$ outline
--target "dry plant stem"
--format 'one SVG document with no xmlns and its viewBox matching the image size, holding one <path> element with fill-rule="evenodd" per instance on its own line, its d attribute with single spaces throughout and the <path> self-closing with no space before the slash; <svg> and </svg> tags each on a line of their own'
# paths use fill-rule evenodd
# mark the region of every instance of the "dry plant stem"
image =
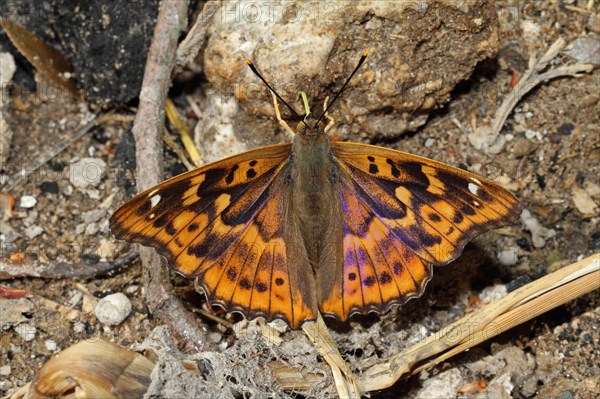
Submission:
<svg viewBox="0 0 600 399">
<path fill-rule="evenodd" d="M 360 398 L 360 392 L 356 380 L 355 380 L 349 367 L 343 359 L 320 314 L 318 314 L 317 320 L 313 322 L 307 322 L 302 326 L 303 330 L 306 334 L 313 342 L 317 347 L 320 353 L 331 368 L 337 391 L 340 398 Z"/>
<path fill-rule="evenodd" d="M 163 166 L 162 151 L 162 139 L 165 116 L 164 109 L 175 60 L 178 38 L 181 32 L 186 28 L 187 22 L 188 0 L 168 1 L 163 0 L 160 4 L 158 17 L 146 65 L 140 97 L 139 109 L 132 130 L 136 143 L 137 177 L 138 192 L 141 192 L 161 182 Z M 140 247 L 140 256 L 144 271 L 144 286 L 146 290 L 146 302 L 152 314 L 168 325 L 183 351 L 193 353 L 208 349 L 208 343 L 205 332 L 194 317 L 172 293 L 173 288 L 168 279 L 167 267 L 163 267 L 160 256 L 153 249 Z"/>
<path fill-rule="evenodd" d="M 111 262 L 99 262 L 95 264 L 88 264 L 84 262 L 73 263 L 61 262 L 45 263 L 27 259 L 22 261 L 15 261 L 8 259 L 0 258 L 0 280 L 7 280 L 17 278 L 29 277 L 40 278 L 87 278 L 96 277 L 118 272 L 127 266 L 139 256 L 135 251 Z"/>
<path fill-rule="evenodd" d="M 539 74 L 548 64 L 551 60 L 555 58 L 565 45 L 565 41 L 559 37 L 550 47 L 539 61 L 534 57 L 530 58 L 528 69 L 511 92 L 505 99 L 498 109 L 490 127 L 492 136 L 495 139 L 500 132 L 507 118 L 521 98 L 542 82 L 562 76 L 577 76 L 578 73 L 591 71 L 594 66 L 587 64 L 578 64 L 552 69 L 543 74 Z M 494 140 L 489 141 L 494 143 Z"/>
<path fill-rule="evenodd" d="M 363 392 L 384 389 L 394 384 L 398 379 L 407 374 L 413 374 L 435 365 L 459 353 L 499 334 L 540 314 L 596 289 L 600 288 L 600 254 L 596 254 L 539 279 L 510 293 L 505 297 L 474 312 L 453 323 L 419 343 L 366 370 L 359 379 L 359 386 Z"/>
<path fill-rule="evenodd" d="M 171 149 L 175 153 L 179 159 L 181 161 L 188 171 L 196 168 L 189 162 L 185 153 L 178 143 L 171 136 L 168 130 L 165 127 L 163 134 L 163 140 Z"/>
</svg>

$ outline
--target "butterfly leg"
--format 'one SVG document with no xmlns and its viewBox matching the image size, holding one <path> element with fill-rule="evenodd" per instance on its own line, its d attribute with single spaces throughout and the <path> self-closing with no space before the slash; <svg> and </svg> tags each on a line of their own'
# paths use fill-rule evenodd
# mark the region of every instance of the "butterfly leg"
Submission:
<svg viewBox="0 0 600 399">
<path fill-rule="evenodd" d="M 327 133 L 335 123 L 334 119 L 327 111 L 329 97 L 328 95 L 325 99 L 323 106 L 324 111 L 324 115 L 328 122 L 324 130 L 325 133 Z"/>
<path fill-rule="evenodd" d="M 273 92 L 272 91 L 272 95 L 276 117 L 279 123 L 288 133 L 290 137 L 293 137 L 295 133 L 293 129 L 290 128 L 286 121 L 281 118 L 281 116 L 277 100 L 277 98 Z"/>
</svg>

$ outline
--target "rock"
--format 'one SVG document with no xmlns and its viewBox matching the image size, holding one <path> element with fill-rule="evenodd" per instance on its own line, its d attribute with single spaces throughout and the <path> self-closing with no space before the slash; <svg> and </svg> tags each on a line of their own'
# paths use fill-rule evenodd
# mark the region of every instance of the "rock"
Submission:
<svg viewBox="0 0 600 399">
<path fill-rule="evenodd" d="M 366 49 L 370 52 L 365 64 L 331 112 L 337 123 L 336 132 L 350 138 L 392 138 L 426 123 L 428 112 L 447 103 L 456 84 L 469 77 L 479 61 L 496 55 L 499 43 L 497 16 L 492 2 L 370 2 L 366 1 L 321 3 L 296 0 L 283 3 L 275 2 L 262 4 L 250 1 L 231 2 L 231 8 L 212 9 L 205 14 L 208 37 L 203 56 L 203 71 L 209 83 L 206 87 L 207 104 L 202 104 L 200 126 L 196 130 L 196 140 L 200 148 L 215 142 L 215 136 L 234 137 L 236 142 L 250 142 L 253 146 L 286 139 L 263 133 L 277 131 L 277 124 L 256 116 L 274 116 L 271 94 L 243 61 L 250 58 L 274 89 L 298 110 L 302 107 L 296 100 L 299 90 L 306 91 L 315 114 L 321 113 L 323 100 L 339 89 Z M 280 104 L 284 119 L 291 113 Z"/>
<path fill-rule="evenodd" d="M 14 229 L 12 227 L 7 221 L 0 220 L 0 240 L 3 245 L 12 243 L 16 241 L 21 235 Z"/>
<path fill-rule="evenodd" d="M 46 349 L 52 352 L 56 351 L 57 349 L 57 343 L 53 340 L 46 340 L 44 344 L 45 344 Z"/>
<path fill-rule="evenodd" d="M 75 322 L 73 325 L 73 331 L 76 333 L 81 333 L 85 331 L 85 324 L 81 322 Z"/>
<path fill-rule="evenodd" d="M 5 376 L 6 376 L 10 375 L 11 371 L 11 367 L 9 365 L 5 365 L 0 367 L 0 375 Z"/>
<path fill-rule="evenodd" d="M 575 185 L 571 189 L 573 202 L 575 206 L 580 213 L 584 215 L 591 215 L 595 214 L 595 211 L 598 206 L 587 191 L 586 190 Z"/>
<path fill-rule="evenodd" d="M 517 252 L 517 248 L 512 248 L 510 249 L 504 250 L 499 252 L 497 257 L 498 257 L 499 262 L 503 265 L 508 266 L 512 266 L 516 264 L 518 260 Z"/>
<path fill-rule="evenodd" d="M 82 158 L 77 162 L 70 165 L 69 181 L 76 187 L 81 188 L 89 188 L 98 186 L 104 177 L 106 172 L 106 165 L 105 161 L 99 158 Z"/>
<path fill-rule="evenodd" d="M 40 189 L 45 193 L 54 194 L 58 194 L 59 192 L 59 186 L 57 182 L 53 181 L 45 181 L 40 184 Z"/>
<path fill-rule="evenodd" d="M 16 70 L 16 64 L 12 55 L 7 52 L 0 52 L 0 132 L 3 132 L 0 136 L 0 165 L 4 165 L 9 155 L 11 142 L 12 142 L 13 132 L 9 125 L 4 118 L 2 110 L 6 104 L 10 102 L 11 97 L 8 93 L 9 86 L 11 87 L 10 83 Z"/>
<path fill-rule="evenodd" d="M 14 328 L 15 330 L 23 340 L 27 342 L 32 341 L 35 337 L 37 331 L 36 327 L 30 324 L 24 323 L 18 325 Z"/>
<path fill-rule="evenodd" d="M 544 247 L 546 240 L 556 235 L 556 231 L 547 228 L 541 225 L 537 219 L 531 214 L 529 210 L 525 209 L 522 212 L 522 213 L 520 218 L 526 229 L 531 232 L 532 236 L 532 242 L 535 248 L 540 248 Z"/>
<path fill-rule="evenodd" d="M 30 314 L 34 309 L 33 303 L 27 298 L 10 299 L 0 298 L 0 332 L 3 331 L 12 326 L 16 326 L 28 320 L 23 314 Z"/>
<path fill-rule="evenodd" d="M 420 399 L 447 398 L 452 398 L 456 397 L 459 388 L 467 382 L 463 380 L 461 373 L 458 369 L 454 368 L 439 374 L 440 375 L 433 376 L 422 382 L 423 387 L 419 392 L 416 397 Z"/>
<path fill-rule="evenodd" d="M 19 206 L 22 208 L 28 209 L 32 208 L 37 204 L 37 200 L 35 196 L 25 195 L 20 198 L 20 201 Z"/>
<path fill-rule="evenodd" d="M 38 236 L 44 232 L 44 230 L 41 226 L 37 225 L 34 225 L 27 227 L 24 232 L 27 237 L 31 240 Z"/>
<path fill-rule="evenodd" d="M 567 52 L 570 56 L 574 58 L 579 62 L 585 64 L 593 64 L 597 66 L 600 65 L 600 39 L 590 35 L 577 38 L 571 43 L 570 48 Z"/>
<path fill-rule="evenodd" d="M 97 318 L 102 324 L 110 326 L 116 326 L 122 323 L 130 313 L 132 309 L 131 303 L 127 296 L 121 293 L 116 293 L 107 296 L 100 300 L 96 306 L 94 312 Z"/>
</svg>

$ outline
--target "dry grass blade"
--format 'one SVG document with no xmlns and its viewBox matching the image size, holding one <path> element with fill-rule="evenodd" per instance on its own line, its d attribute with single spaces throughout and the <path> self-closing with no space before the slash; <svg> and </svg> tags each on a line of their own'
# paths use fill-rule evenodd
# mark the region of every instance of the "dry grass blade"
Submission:
<svg viewBox="0 0 600 399">
<path fill-rule="evenodd" d="M 202 166 L 202 158 L 195 145 L 193 139 L 190 134 L 182 120 L 181 120 L 173 103 L 170 98 L 166 99 L 165 107 L 166 115 L 170 122 L 174 127 L 175 129 L 179 131 L 180 137 L 181 140 L 192 161 L 196 167 Z"/>
<path fill-rule="evenodd" d="M 315 322 L 306 322 L 302 327 L 304 331 L 311 340 L 317 347 L 320 353 L 331 368 L 339 397 L 344 398 L 360 398 L 360 392 L 356 380 L 355 380 L 349 367 L 343 359 L 320 314 Z"/>
<path fill-rule="evenodd" d="M 67 90 L 70 94 L 79 99 L 82 97 L 77 89 L 74 81 L 68 78 L 71 68 L 65 56 L 24 27 L 6 19 L 0 19 L 0 24 L 4 29 L 12 42 L 15 46 L 27 59 L 34 67 L 52 82 L 61 87 Z"/>
<path fill-rule="evenodd" d="M 40 369 L 27 389 L 20 389 L 12 395 L 10 399 L 33 399 L 53 397 L 58 398 L 141 398 L 146 391 L 150 382 L 150 374 L 154 367 L 154 362 L 135 352 L 124 349 L 105 341 L 97 341 L 82 341 L 66 349 L 52 358 Z"/>
<path fill-rule="evenodd" d="M 459 353 L 539 315 L 600 287 L 600 254 L 596 254 L 541 278 L 512 292 L 503 298 L 474 312 L 443 329 L 420 343 L 409 348 L 385 361 L 366 370 L 359 380 L 359 386 L 363 392 L 383 389 L 392 385 L 402 376 L 419 372 L 425 368 L 429 368 Z"/>
</svg>

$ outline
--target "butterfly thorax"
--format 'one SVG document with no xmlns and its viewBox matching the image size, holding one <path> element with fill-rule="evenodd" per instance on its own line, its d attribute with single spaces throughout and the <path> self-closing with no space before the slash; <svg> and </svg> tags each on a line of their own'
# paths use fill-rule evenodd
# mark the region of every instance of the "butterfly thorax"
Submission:
<svg viewBox="0 0 600 399">
<path fill-rule="evenodd" d="M 335 185 L 332 180 L 336 174 L 331 172 L 333 167 L 331 156 L 330 141 L 327 135 L 315 129 L 308 134 L 297 134 L 294 138 L 292 152 L 292 181 L 291 200 L 294 214 L 297 218 L 307 252 L 313 267 L 317 267 L 324 262 L 323 258 L 325 250 L 323 246 L 326 241 L 326 237 L 331 234 L 333 230 L 338 230 L 335 215 L 340 213 L 336 208 L 337 200 L 334 190 Z"/>
</svg>

